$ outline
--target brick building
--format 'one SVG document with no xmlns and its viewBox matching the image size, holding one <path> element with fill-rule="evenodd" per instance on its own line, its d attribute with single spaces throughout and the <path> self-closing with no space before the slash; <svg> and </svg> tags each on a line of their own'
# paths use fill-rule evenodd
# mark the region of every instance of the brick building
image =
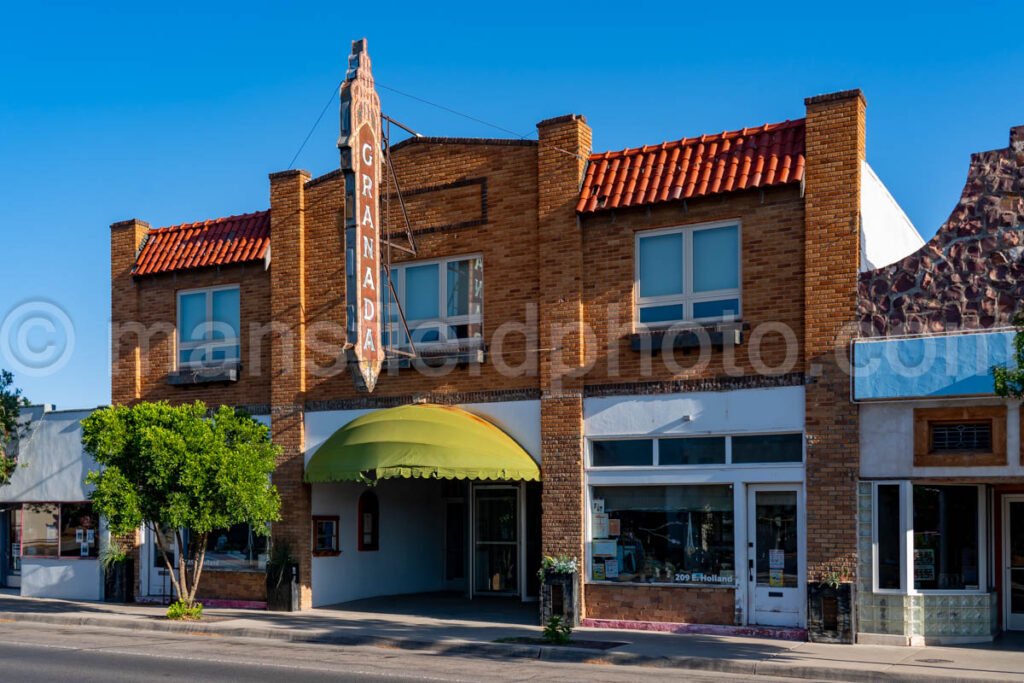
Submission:
<svg viewBox="0 0 1024 683">
<path fill-rule="evenodd" d="M 893 264 L 860 275 L 858 312 L 861 338 L 855 345 L 854 398 L 860 405 L 859 641 L 904 644 L 975 642 L 990 640 L 1002 630 L 1024 630 L 1024 451 L 1021 446 L 1021 401 L 996 396 L 992 367 L 1021 364 L 1014 348 L 1014 324 L 1024 298 L 1024 264 L 1021 260 L 1024 206 L 1024 127 L 1015 127 L 1006 148 L 972 155 L 967 179 L 960 201 L 933 238 L 918 250 Z"/>
<path fill-rule="evenodd" d="M 836 347 L 844 347 L 856 309 L 859 270 L 895 261 L 919 245 L 912 227 L 865 163 L 865 100 L 858 90 L 809 98 L 795 120 L 595 155 L 586 118 L 570 114 L 537 123 L 537 140 L 412 137 L 392 145 L 382 214 L 398 306 L 389 304 L 385 329 L 394 348 L 417 348 L 419 358 L 390 357 L 372 394 L 357 392 L 345 362 L 345 185 L 341 170 L 315 178 L 300 170 L 271 174 L 268 211 L 157 229 L 135 219 L 112 225 L 113 402 L 202 400 L 239 406 L 268 423 L 284 451 L 275 478 L 284 506 L 272 537 L 289 541 L 299 561 L 303 606 L 326 605 L 369 596 L 444 590 L 530 599 L 537 594 L 536 570 L 542 554 L 566 554 L 582 560 L 582 614 L 593 623 L 652 622 L 805 627 L 807 582 L 827 571 L 855 568 L 857 532 L 858 417 Z M 205 597 L 260 604 L 265 551 L 243 528 L 215 538 L 202 588 Z M 140 595 L 160 596 L 164 589 L 148 538 L 140 538 Z M 355 461 L 375 484 L 340 474 Z M 402 209 L 408 213 L 415 255 L 407 238 Z"/>
</svg>

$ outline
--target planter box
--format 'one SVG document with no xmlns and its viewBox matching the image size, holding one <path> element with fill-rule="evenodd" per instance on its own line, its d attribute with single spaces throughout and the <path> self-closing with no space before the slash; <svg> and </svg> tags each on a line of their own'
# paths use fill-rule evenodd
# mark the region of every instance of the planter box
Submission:
<svg viewBox="0 0 1024 683">
<path fill-rule="evenodd" d="M 114 603 L 129 603 L 134 602 L 134 590 L 135 582 L 134 561 L 129 557 L 126 561 L 113 564 L 103 570 L 104 586 L 104 601 Z"/>
<path fill-rule="evenodd" d="M 580 624 L 579 605 L 579 573 L 568 574 L 549 571 L 545 571 L 540 593 L 540 625 L 545 625 L 552 616 L 561 616 L 570 625 L 575 628 Z"/>
<path fill-rule="evenodd" d="M 272 611 L 292 612 L 300 610 L 300 597 L 298 577 L 299 568 L 297 562 L 283 567 L 268 565 L 266 582 L 267 600 L 267 610 Z"/>
<path fill-rule="evenodd" d="M 854 640 L 853 605 L 854 592 L 853 583 L 844 583 L 835 588 L 811 582 L 808 586 L 808 640 L 815 642 L 852 644 Z"/>
</svg>

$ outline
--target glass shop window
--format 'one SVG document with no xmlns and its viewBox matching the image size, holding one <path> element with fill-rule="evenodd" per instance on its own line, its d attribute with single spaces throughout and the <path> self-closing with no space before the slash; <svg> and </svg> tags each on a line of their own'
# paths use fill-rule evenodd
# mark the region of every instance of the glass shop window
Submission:
<svg viewBox="0 0 1024 683">
<path fill-rule="evenodd" d="M 914 587 L 919 590 L 978 590 L 980 586 L 979 559 L 979 541 L 978 488 L 974 486 L 948 486 L 914 485 L 913 489 Z"/>
<path fill-rule="evenodd" d="M 339 517 L 335 516 L 314 516 L 313 521 L 313 554 L 319 556 L 340 555 L 340 549 L 338 533 Z"/>
<path fill-rule="evenodd" d="M 881 485 L 877 485 L 876 511 L 876 557 L 879 588 L 899 590 L 903 587 L 903 566 L 901 562 L 901 540 L 903 533 L 901 521 L 900 486 L 892 484 Z"/>
<path fill-rule="evenodd" d="M 212 531 L 207 537 L 204 567 L 214 570 L 261 570 L 266 567 L 268 534 L 258 534 L 250 524 L 238 524 L 226 529 Z"/>
<path fill-rule="evenodd" d="M 94 559 L 98 557 L 99 547 L 99 517 L 94 512 L 90 502 L 75 503 L 25 503 L 22 508 L 22 555 L 26 557 L 49 558 L 75 558 Z"/>
<path fill-rule="evenodd" d="M 737 464 L 772 463 L 800 463 L 803 459 L 803 434 L 774 434 L 743 436 L 732 436 L 732 463 Z"/>
<path fill-rule="evenodd" d="M 693 486 L 649 486 L 593 487 L 592 493 L 591 532 L 591 580 L 652 584 L 716 584 L 733 585 L 735 581 L 733 490 L 731 485 L 697 485 Z"/>
</svg>

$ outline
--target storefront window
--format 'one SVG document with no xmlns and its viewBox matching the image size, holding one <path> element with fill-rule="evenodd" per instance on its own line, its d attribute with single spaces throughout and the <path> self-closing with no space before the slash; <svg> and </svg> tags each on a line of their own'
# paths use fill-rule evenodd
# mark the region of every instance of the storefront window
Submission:
<svg viewBox="0 0 1024 683">
<path fill-rule="evenodd" d="M 50 503 L 36 503 L 23 505 L 22 516 L 23 555 L 30 557 L 50 557 L 55 558 L 59 556 L 59 505 Z"/>
<path fill-rule="evenodd" d="M 914 485 L 913 491 L 914 585 L 918 590 L 976 590 L 980 587 L 979 550 L 978 489 L 973 486 L 944 486 Z"/>
<path fill-rule="evenodd" d="M 594 487 L 592 497 L 591 579 L 598 580 L 639 583 L 718 584 L 732 585 L 735 581 L 733 493 L 731 485 L 700 485 L 696 486 L 654 486 Z"/>
<path fill-rule="evenodd" d="M 633 439 L 631 440 L 618 440 L 594 441 L 592 445 L 592 462 L 594 467 L 624 467 L 647 466 L 653 465 L 653 439 Z"/>
<path fill-rule="evenodd" d="M 893 589 L 898 590 L 902 588 L 901 538 L 902 534 L 900 506 L 900 485 L 887 484 L 877 486 L 877 506 L 876 521 L 878 588 L 883 589 Z"/>
<path fill-rule="evenodd" d="M 257 534 L 249 524 L 240 524 L 227 529 L 216 530 L 208 535 L 204 566 L 209 569 L 230 570 L 239 570 L 262 569 L 266 567 L 268 535 L 264 534 Z"/>
<path fill-rule="evenodd" d="M 803 458 L 803 436 L 798 433 L 793 434 L 775 434 L 732 437 L 732 463 L 737 464 L 764 463 L 800 463 Z"/>
<path fill-rule="evenodd" d="M 702 438 L 667 438 L 658 440 L 658 464 L 662 466 L 669 465 L 691 465 L 724 464 L 726 460 L 725 437 L 706 437 Z"/>
<path fill-rule="evenodd" d="M 91 503 L 61 504 L 60 523 L 60 557 L 98 557 L 99 544 L 98 531 L 98 516 L 94 514 Z"/>
</svg>

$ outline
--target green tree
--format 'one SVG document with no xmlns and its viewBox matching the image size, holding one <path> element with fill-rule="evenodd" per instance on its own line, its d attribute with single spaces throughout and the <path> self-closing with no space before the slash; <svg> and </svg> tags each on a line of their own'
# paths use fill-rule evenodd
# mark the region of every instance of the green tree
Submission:
<svg viewBox="0 0 1024 683">
<path fill-rule="evenodd" d="M 131 405 L 99 409 L 83 421 L 83 447 L 103 469 L 89 473 L 86 481 L 96 487 L 91 497 L 98 512 L 106 517 L 113 534 L 128 534 L 145 525 L 152 529 L 179 601 L 194 607 L 210 532 L 248 522 L 256 533 L 267 534 L 267 523 L 279 519 L 280 498 L 270 479 L 280 449 L 270 441 L 268 427 L 224 405 L 211 414 L 202 402 L 176 406 L 163 402 Z M 174 567 L 160 530 L 172 530 L 179 557 L 188 559 Z"/>
<path fill-rule="evenodd" d="M 20 409 L 25 403 L 20 390 L 14 387 L 14 379 L 11 372 L 0 369 L 0 485 L 8 485 L 16 467 L 16 459 L 11 453 L 11 444 L 16 439 Z"/>
<path fill-rule="evenodd" d="M 991 371 L 993 375 L 995 393 L 1001 397 L 1024 398 L 1024 317 L 1018 315 L 1014 320 L 1014 324 L 1017 330 L 1014 340 L 1014 360 L 1012 364 L 992 367 Z"/>
</svg>

